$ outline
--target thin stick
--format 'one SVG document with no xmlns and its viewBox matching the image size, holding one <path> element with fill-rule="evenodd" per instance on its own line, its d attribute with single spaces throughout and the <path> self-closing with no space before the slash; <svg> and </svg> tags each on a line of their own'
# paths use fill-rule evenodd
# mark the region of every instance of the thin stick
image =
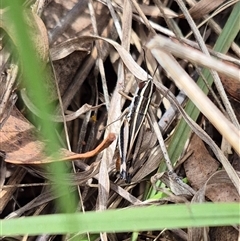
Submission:
<svg viewBox="0 0 240 241">
<path fill-rule="evenodd" d="M 115 134 L 111 133 L 109 133 L 107 137 L 94 149 L 85 153 L 76 154 L 68 157 L 64 157 L 61 159 L 59 160 L 70 160 L 83 159 L 90 158 L 97 155 L 105 149 L 109 147 L 109 146 L 116 138 Z"/>
<path fill-rule="evenodd" d="M 170 159 L 162 136 L 159 125 L 158 124 L 151 108 L 148 109 L 148 110 L 150 117 L 149 119 L 151 124 L 153 127 L 155 132 L 158 139 L 159 144 L 163 153 L 163 154 L 167 168 L 169 172 L 173 172 L 173 170 L 174 170 Z"/>
</svg>

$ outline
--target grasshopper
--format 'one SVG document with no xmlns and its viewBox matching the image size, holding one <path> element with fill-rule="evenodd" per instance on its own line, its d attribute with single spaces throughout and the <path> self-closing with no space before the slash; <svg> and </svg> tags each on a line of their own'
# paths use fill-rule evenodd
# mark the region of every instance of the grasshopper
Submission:
<svg viewBox="0 0 240 241">
<path fill-rule="evenodd" d="M 141 127 L 145 119 L 151 100 L 154 90 L 154 85 L 151 77 L 147 80 L 140 83 L 134 95 L 130 105 L 128 108 L 128 114 L 124 118 L 123 124 L 121 125 L 118 143 L 119 150 L 121 162 L 120 169 L 120 177 L 128 183 L 131 181 L 131 170 L 132 162 L 129 158 L 134 146 L 137 137 Z"/>
</svg>

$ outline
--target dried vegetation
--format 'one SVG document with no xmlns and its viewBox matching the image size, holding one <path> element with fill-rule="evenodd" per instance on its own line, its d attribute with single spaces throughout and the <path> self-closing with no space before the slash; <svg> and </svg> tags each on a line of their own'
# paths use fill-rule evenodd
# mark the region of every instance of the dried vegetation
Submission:
<svg viewBox="0 0 240 241">
<path fill-rule="evenodd" d="M 205 201 L 218 202 L 239 202 L 240 153 L 239 108 L 240 97 L 239 60 L 239 35 L 236 43 L 232 42 L 228 53 L 217 53 L 213 47 L 233 8 L 237 1 L 192 1 L 187 1 L 186 6 L 180 1 L 147 1 L 101 0 L 97 1 L 53 0 L 45 1 L 45 5 L 34 14 L 29 9 L 30 1 L 25 1 L 26 9 L 27 23 L 32 31 L 33 38 L 45 69 L 51 73 L 43 84 L 46 88 L 49 98 L 43 100 L 46 104 L 55 103 L 60 106 L 64 115 L 59 112 L 49 114 L 48 119 L 55 123 L 60 145 L 60 161 L 66 161 L 66 168 L 72 169 L 64 181 L 72 185 L 74 191 L 78 187 L 78 198 L 81 202 L 85 211 L 94 210 L 101 210 L 151 204 L 147 199 L 156 195 L 157 191 L 167 194 L 158 200 L 158 204 L 201 202 Z M 48 156 L 44 156 L 44 143 L 35 136 L 41 127 L 32 125 L 41 117 L 41 113 L 37 108 L 29 89 L 21 81 L 20 63 L 16 64 L 16 58 L 11 51 L 10 45 L 18 46 L 11 25 L 7 20 L 1 22 L 1 40 L 0 125 L 1 177 L 0 208 L 1 218 L 28 216 L 55 212 L 53 200 L 57 199 L 56 195 L 50 191 L 50 184 L 54 181 L 45 166 L 53 160 Z M 137 87 L 152 76 L 155 89 L 148 112 L 134 145 L 134 151 L 128 156 L 131 161 L 131 183 L 126 183 L 118 177 L 119 161 L 118 138 L 122 121 L 118 119 L 132 100 L 125 96 L 133 97 Z M 139 233 L 139 240 L 199 240 L 207 234 L 211 241 L 223 236 L 236 241 L 238 233 L 236 226 L 223 228 L 176 230 L 161 231 Z M 215 81 L 208 80 L 208 87 L 198 80 L 203 67 L 210 69 Z M 185 106 L 189 106 L 187 99 L 191 99 L 201 112 L 194 115 Z M 108 240 L 127 240 L 131 234 L 111 234 Z M 178 131 L 181 116 L 188 123 L 182 134 Z M 164 144 L 170 148 L 169 155 L 165 154 Z M 106 241 L 106 234 L 102 234 L 102 239 Z M 187 183 L 181 182 L 186 177 Z"/>
</svg>

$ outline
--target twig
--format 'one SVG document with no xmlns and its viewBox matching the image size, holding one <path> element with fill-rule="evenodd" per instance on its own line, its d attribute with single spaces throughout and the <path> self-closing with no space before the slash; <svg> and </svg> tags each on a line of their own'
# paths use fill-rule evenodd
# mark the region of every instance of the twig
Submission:
<svg viewBox="0 0 240 241">
<path fill-rule="evenodd" d="M 67 157 L 62 158 L 61 160 L 70 160 L 83 159 L 90 158 L 97 155 L 98 154 L 105 149 L 109 147 L 109 146 L 116 138 L 115 134 L 111 133 L 109 133 L 107 137 L 94 149 L 91 151 L 90 151 L 83 153 L 77 154 Z"/>
</svg>

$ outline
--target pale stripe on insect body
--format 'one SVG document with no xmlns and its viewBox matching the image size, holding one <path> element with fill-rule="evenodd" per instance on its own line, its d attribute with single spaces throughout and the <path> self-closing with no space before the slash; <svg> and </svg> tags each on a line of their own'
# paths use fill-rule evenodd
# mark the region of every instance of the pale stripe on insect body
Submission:
<svg viewBox="0 0 240 241">
<path fill-rule="evenodd" d="M 131 180 L 131 171 L 132 165 L 131 167 L 132 160 L 129 160 L 131 154 L 133 150 L 133 147 L 141 127 L 145 119 L 151 100 L 154 89 L 154 85 L 151 78 L 148 78 L 148 80 L 140 83 L 136 91 L 129 107 L 128 113 L 125 117 L 120 129 L 119 139 L 118 142 L 121 161 L 120 172 L 120 177 L 128 182 L 132 181 Z"/>
</svg>

